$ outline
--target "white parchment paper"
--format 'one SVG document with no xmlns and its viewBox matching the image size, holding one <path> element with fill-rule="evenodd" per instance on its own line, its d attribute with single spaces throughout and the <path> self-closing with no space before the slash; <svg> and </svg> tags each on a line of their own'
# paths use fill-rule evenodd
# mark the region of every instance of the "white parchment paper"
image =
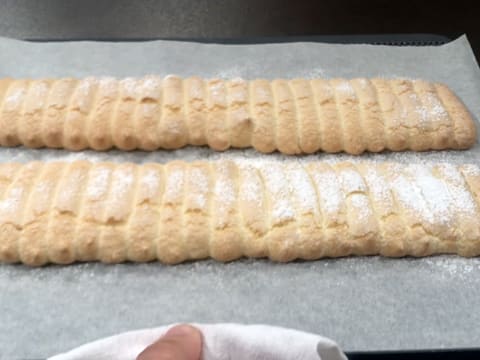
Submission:
<svg viewBox="0 0 480 360">
<path fill-rule="evenodd" d="M 365 350 L 464 347 L 479 346 L 480 333 L 480 282 L 480 259 L 465 259 L 454 256 L 439 256 L 423 259 L 387 259 L 371 257 L 275 264 L 262 260 L 244 260 L 226 264 L 204 261 L 169 267 L 157 263 L 106 265 L 92 263 L 31 269 L 20 265 L 0 265 L 0 359 L 45 357 L 113 333 L 175 322 L 234 322 L 279 325 L 317 333 L 334 339 L 346 350 Z M 273 78 L 312 77 L 409 77 L 445 82 L 459 95 L 476 118 L 480 118 L 480 72 L 466 37 L 439 47 L 396 47 L 361 45 L 338 45 L 314 43 L 294 43 L 247 45 L 224 45 L 161 41 L 133 43 L 83 42 L 32 43 L 0 38 L 0 77 L 117 76 L 140 76 L 148 74 L 215 77 Z M 139 152 L 71 153 L 60 150 L 15 149 L 0 149 L 0 161 L 82 159 L 140 162 L 203 158 L 274 158 L 284 161 L 297 161 L 278 155 L 261 155 L 249 150 L 216 153 L 204 148 L 187 148 L 176 151 Z M 363 156 L 354 160 L 417 162 L 435 162 L 439 161 L 480 163 L 480 144 L 464 152 L 390 153 Z M 353 159 L 346 155 L 320 154 L 302 157 L 302 161 Z"/>
</svg>

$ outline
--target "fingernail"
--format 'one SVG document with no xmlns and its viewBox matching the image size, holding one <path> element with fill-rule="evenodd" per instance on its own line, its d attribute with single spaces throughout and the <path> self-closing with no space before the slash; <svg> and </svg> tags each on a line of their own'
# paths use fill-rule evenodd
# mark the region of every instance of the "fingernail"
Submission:
<svg viewBox="0 0 480 360">
<path fill-rule="evenodd" d="M 192 327 L 188 325 L 178 325 L 171 328 L 171 329 L 167 331 L 166 335 L 179 336 L 185 336 L 190 335 L 195 332 L 195 329 Z"/>
</svg>

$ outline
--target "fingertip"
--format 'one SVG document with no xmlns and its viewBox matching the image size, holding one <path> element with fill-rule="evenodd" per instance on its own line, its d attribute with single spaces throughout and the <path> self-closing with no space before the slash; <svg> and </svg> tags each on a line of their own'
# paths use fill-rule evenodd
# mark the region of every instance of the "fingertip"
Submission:
<svg viewBox="0 0 480 360">
<path fill-rule="evenodd" d="M 200 331 L 196 328 L 188 324 L 179 324 L 181 325 L 176 325 L 171 328 L 166 332 L 165 336 L 201 336 Z"/>
<path fill-rule="evenodd" d="M 196 360 L 200 360 L 201 356 L 203 342 L 203 338 L 202 334 L 199 329 L 187 324 L 181 324 L 173 327 L 169 329 L 165 335 L 166 338 L 177 339 L 184 344 L 184 351 L 188 359 Z"/>
<path fill-rule="evenodd" d="M 180 324 L 172 327 L 159 339 L 144 350 L 137 358 L 137 360 L 162 360 L 166 359 L 185 360 L 200 360 L 201 358 L 203 340 L 200 330 L 190 325 L 184 324 Z"/>
</svg>

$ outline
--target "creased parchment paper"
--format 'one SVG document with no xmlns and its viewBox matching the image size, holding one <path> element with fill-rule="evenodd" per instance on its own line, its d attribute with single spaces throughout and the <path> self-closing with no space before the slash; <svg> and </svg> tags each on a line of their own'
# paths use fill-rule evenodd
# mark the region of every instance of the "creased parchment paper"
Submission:
<svg viewBox="0 0 480 360">
<path fill-rule="evenodd" d="M 91 263 L 33 269 L 18 265 L 0 265 L 0 359 L 45 357 L 113 333 L 175 322 L 234 322 L 279 325 L 317 333 L 334 339 L 346 350 L 369 350 L 460 347 L 477 347 L 480 336 L 480 259 L 464 259 L 454 256 L 439 256 L 423 259 L 386 259 L 375 257 L 275 264 L 262 260 L 244 260 L 226 264 L 204 261 L 169 267 L 157 263 L 109 265 Z M 480 116 L 480 72 L 466 37 L 462 37 L 451 43 L 438 47 L 394 47 L 363 45 L 338 45 L 314 43 L 294 43 L 247 45 L 224 45 L 161 41 L 130 43 L 86 42 L 30 43 L 0 38 L 0 77 L 114 76 L 118 77 L 173 73 L 181 76 L 265 78 L 320 77 L 406 77 L 445 82 L 459 95 L 478 120 Z M 204 148 L 188 148 L 171 152 L 90 152 L 70 153 L 59 150 L 31 150 L 17 148 L 0 150 L 0 161 L 80 159 L 145 162 L 152 161 L 165 162 L 173 159 L 220 158 L 258 158 L 265 157 L 252 151 L 233 151 L 216 153 Z M 476 148 L 463 152 L 444 152 L 367 155 L 361 158 L 375 161 L 430 162 L 438 161 L 480 163 L 480 147 L 477 143 Z M 322 160 L 335 161 L 353 158 L 349 156 L 318 154 L 301 158 L 301 161 Z M 271 155 L 267 157 L 291 162 L 280 155 Z"/>
</svg>

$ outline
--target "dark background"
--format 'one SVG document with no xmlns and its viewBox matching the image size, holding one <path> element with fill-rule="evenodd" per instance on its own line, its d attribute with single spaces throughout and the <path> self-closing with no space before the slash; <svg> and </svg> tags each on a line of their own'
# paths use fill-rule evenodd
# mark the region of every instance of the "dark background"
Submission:
<svg viewBox="0 0 480 360">
<path fill-rule="evenodd" d="M 480 52 L 480 28 L 476 1 L 397 1 L 375 0 L 366 1 L 354 0 L 319 1 L 255 0 L 167 0 L 106 1 L 102 0 L 88 1 L 50 0 L 2 0 L 0 4 L 0 36 L 28 39 L 85 39 L 137 38 L 206 37 L 222 38 L 229 37 L 346 34 L 405 33 L 428 33 L 445 34 L 452 37 L 466 32 L 478 56 Z"/>
</svg>

